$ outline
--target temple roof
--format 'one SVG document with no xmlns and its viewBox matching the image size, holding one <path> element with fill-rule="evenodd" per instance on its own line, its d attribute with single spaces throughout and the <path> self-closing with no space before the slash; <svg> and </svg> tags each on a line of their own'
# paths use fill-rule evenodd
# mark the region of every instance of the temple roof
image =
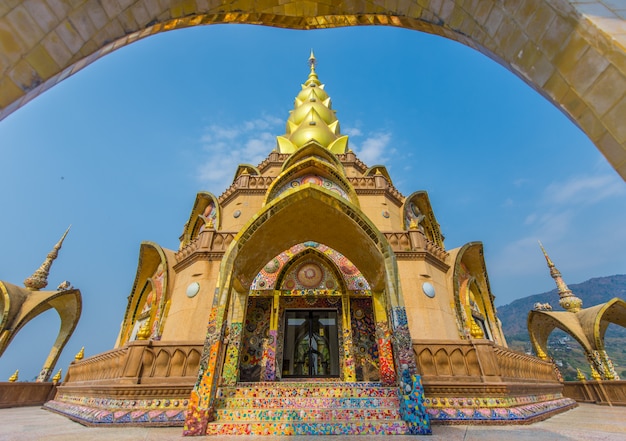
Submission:
<svg viewBox="0 0 626 441">
<path fill-rule="evenodd" d="M 294 106 L 287 121 L 285 135 L 277 137 L 277 146 L 280 153 L 292 153 L 310 143 L 314 142 L 326 148 L 334 153 L 346 153 L 348 139 L 347 135 L 341 135 L 339 122 L 331 105 L 331 100 L 319 79 L 315 69 L 317 62 L 312 50 L 309 59 L 310 72 L 306 81 L 301 86 L 301 90 L 295 99 Z"/>
</svg>

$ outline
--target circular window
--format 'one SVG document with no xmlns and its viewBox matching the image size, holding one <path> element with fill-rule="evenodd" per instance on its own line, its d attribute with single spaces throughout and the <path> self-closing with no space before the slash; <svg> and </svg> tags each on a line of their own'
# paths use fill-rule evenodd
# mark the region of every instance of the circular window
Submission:
<svg viewBox="0 0 626 441">
<path fill-rule="evenodd" d="M 199 282 L 193 282 L 187 287 L 186 291 L 186 295 L 190 298 L 192 298 L 198 294 L 200 287 L 200 286 Z"/>
<path fill-rule="evenodd" d="M 424 282 L 422 285 L 422 289 L 426 296 L 430 297 L 428 298 L 433 298 L 435 295 L 435 289 L 433 285 L 429 282 Z"/>
</svg>

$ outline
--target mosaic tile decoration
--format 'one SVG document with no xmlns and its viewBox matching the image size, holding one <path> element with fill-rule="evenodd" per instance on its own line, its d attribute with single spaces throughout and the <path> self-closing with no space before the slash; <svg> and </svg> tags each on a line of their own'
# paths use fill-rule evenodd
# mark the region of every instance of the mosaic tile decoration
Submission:
<svg viewBox="0 0 626 441">
<path fill-rule="evenodd" d="M 370 285 L 353 263 L 342 254 L 326 245 L 311 241 L 292 246 L 289 250 L 284 251 L 270 261 L 265 266 L 254 279 L 251 285 L 251 290 L 255 291 L 260 290 L 271 290 L 275 289 L 277 279 L 281 272 L 284 265 L 301 252 L 308 248 L 315 248 L 329 258 L 339 269 L 347 289 L 353 291 L 370 291 Z"/>
<path fill-rule="evenodd" d="M 242 355 L 240 361 L 240 380 L 245 382 L 258 381 L 262 379 L 262 373 L 263 367 L 262 363 L 265 349 L 268 344 L 272 299 L 265 297 L 250 297 L 248 301 L 248 307 L 243 332 Z"/>
<path fill-rule="evenodd" d="M 353 298 L 350 300 L 351 310 L 351 324 L 353 336 L 354 352 L 356 359 L 356 381 L 379 381 L 380 377 L 378 360 L 379 356 L 375 333 L 376 329 L 376 324 L 373 317 L 372 304 L 372 298 Z"/>
<path fill-rule="evenodd" d="M 311 184 L 320 186 L 337 194 L 346 200 L 351 201 L 345 189 L 338 185 L 337 183 L 322 176 L 311 174 L 306 174 L 291 181 L 280 188 L 275 194 L 274 198 L 278 197 L 281 194 L 289 189 L 298 187 L 305 184 Z"/>
<path fill-rule="evenodd" d="M 82 424 L 90 426 L 100 425 L 159 426 L 183 426 L 185 420 L 186 408 L 176 408 L 170 409 L 156 408 L 144 408 L 136 407 L 134 409 L 125 409 L 107 408 L 106 403 L 101 403 L 95 407 L 76 403 L 69 403 L 61 401 L 53 400 L 45 403 L 44 408 L 63 415 Z"/>
<path fill-rule="evenodd" d="M 396 387 L 385 387 L 376 382 L 349 382 L 322 382 L 242 383 L 235 387 L 221 387 L 216 398 L 216 421 L 209 423 L 206 434 L 211 435 L 318 435 L 341 434 L 351 435 L 360 434 L 410 434 L 410 428 L 400 417 L 400 403 Z"/>
</svg>

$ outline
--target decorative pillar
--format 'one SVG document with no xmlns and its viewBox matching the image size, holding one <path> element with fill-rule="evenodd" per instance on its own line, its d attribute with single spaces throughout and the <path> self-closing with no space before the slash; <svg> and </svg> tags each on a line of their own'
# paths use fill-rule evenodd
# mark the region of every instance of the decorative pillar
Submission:
<svg viewBox="0 0 626 441">
<path fill-rule="evenodd" d="M 279 321 L 280 291 L 274 291 L 270 314 L 270 325 L 268 334 L 268 338 L 264 346 L 263 356 L 261 364 L 263 381 L 276 381 L 276 362 L 277 334 Z"/>
<path fill-rule="evenodd" d="M 345 293 L 342 297 L 342 321 L 343 337 L 344 359 L 343 370 L 345 382 L 356 382 L 356 369 L 353 345 L 353 341 L 351 325 L 350 302 L 349 294 Z"/>
<path fill-rule="evenodd" d="M 223 346 L 226 304 L 220 305 L 217 294 L 210 314 L 207 334 L 203 350 L 203 358 L 200 363 L 199 378 L 191 394 L 183 432 L 183 436 L 205 436 L 208 423 L 214 419 L 212 408 L 217 388 L 219 356 Z"/>
<path fill-rule="evenodd" d="M 389 328 L 386 310 L 384 304 L 382 292 L 373 292 L 373 307 L 376 324 L 376 334 L 378 347 L 380 375 L 382 384 L 387 386 L 394 385 L 396 381 L 396 373 L 394 365 L 391 338 L 391 332 Z"/>
<path fill-rule="evenodd" d="M 242 336 L 243 323 L 245 316 L 248 296 L 247 293 L 241 293 L 237 292 L 234 296 L 231 312 L 229 332 L 226 340 L 227 346 L 226 353 L 223 365 L 222 378 L 223 385 L 235 385 L 238 379 L 240 351 Z"/>
</svg>

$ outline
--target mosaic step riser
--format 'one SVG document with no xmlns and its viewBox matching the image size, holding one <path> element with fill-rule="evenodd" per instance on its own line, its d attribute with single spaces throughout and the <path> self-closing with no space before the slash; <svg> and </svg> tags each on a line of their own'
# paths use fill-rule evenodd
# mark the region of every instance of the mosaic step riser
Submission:
<svg viewBox="0 0 626 441">
<path fill-rule="evenodd" d="M 299 409 L 306 408 L 347 409 L 352 408 L 356 409 L 371 408 L 399 408 L 399 400 L 397 397 L 389 398 L 384 397 L 380 398 L 373 398 L 369 397 L 361 398 L 292 398 L 220 398 L 216 399 L 216 408 L 227 409 L 255 408 L 270 409 L 276 409 L 295 408 Z"/>
<path fill-rule="evenodd" d="M 274 386 L 266 388 L 260 387 L 240 388 L 242 387 L 233 388 L 221 387 L 218 392 L 218 398 L 282 398 L 297 397 L 301 398 L 308 397 L 353 398 L 362 398 L 366 397 L 375 398 L 385 398 L 398 397 L 398 387 L 346 388 L 295 387 L 291 388 Z"/>
<path fill-rule="evenodd" d="M 216 420 L 224 422 L 229 421 L 237 422 L 242 421 L 267 421 L 288 422 L 311 421 L 315 422 L 324 421 L 348 421 L 361 420 L 365 421 L 396 420 L 400 419 L 399 409 L 307 409 L 303 409 L 271 410 L 251 410 L 247 409 L 229 410 L 217 410 L 216 415 Z"/>
<path fill-rule="evenodd" d="M 271 435 L 275 436 L 294 435 L 406 435 L 410 434 L 407 425 L 402 421 L 374 422 L 320 422 L 300 423 L 296 422 L 262 423 L 244 423 L 240 424 L 226 423 L 210 423 L 207 428 L 206 435 Z"/>
</svg>

